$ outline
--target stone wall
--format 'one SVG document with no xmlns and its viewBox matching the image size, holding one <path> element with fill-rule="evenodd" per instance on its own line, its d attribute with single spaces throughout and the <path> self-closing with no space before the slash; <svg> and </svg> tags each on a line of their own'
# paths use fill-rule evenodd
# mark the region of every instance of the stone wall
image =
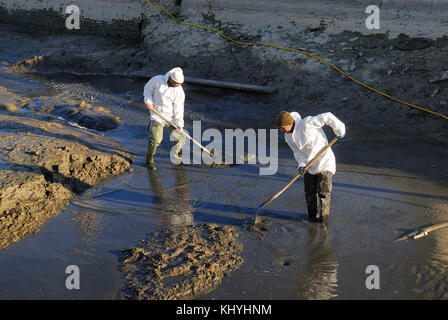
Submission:
<svg viewBox="0 0 448 320">
<path fill-rule="evenodd" d="M 22 25 L 31 30 L 38 31 L 61 32 L 104 35 L 109 36 L 136 39 L 140 38 L 145 15 L 144 13 L 148 6 L 145 0 L 45 0 L 0 0 L 0 23 L 9 23 Z M 70 16 L 66 12 L 66 8 L 72 4 L 77 5 L 80 10 L 80 30 L 70 30 L 66 28 L 66 19 Z"/>
</svg>

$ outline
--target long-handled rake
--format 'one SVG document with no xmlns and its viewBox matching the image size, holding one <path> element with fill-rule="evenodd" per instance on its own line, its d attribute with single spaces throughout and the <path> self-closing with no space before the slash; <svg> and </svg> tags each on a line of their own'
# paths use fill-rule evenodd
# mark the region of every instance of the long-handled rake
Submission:
<svg viewBox="0 0 448 320">
<path fill-rule="evenodd" d="M 265 206 L 269 204 L 275 199 L 279 196 L 288 188 L 299 178 L 301 177 L 303 173 L 307 171 L 316 160 L 322 155 L 333 145 L 339 140 L 342 138 L 340 137 L 335 137 L 331 142 L 320 150 L 313 159 L 309 161 L 307 165 L 303 168 L 303 170 L 295 175 L 288 183 L 288 184 L 273 196 L 259 206 L 259 207 L 256 211 L 254 219 L 252 225 L 251 223 L 252 229 L 258 222 L 259 224 L 258 217 L 258 212 Z"/>
<path fill-rule="evenodd" d="M 216 159 L 223 155 L 219 152 L 215 154 L 215 150 L 212 149 L 212 151 L 208 150 L 207 148 L 203 146 L 197 141 L 189 135 L 183 130 L 181 133 L 186 137 L 189 139 L 203 150 L 207 152 L 211 157 Z M 170 121 L 165 117 L 158 111 L 154 108 L 150 111 L 152 111 L 162 119 L 171 125 L 176 129 L 178 130 L 178 128 L 175 124 Z M 230 166 L 232 166 L 233 165 L 225 162 L 220 163 L 211 165 L 211 167 L 218 168 L 226 168 Z"/>
<path fill-rule="evenodd" d="M 183 130 L 182 133 L 183 135 L 189 139 L 198 146 L 205 151 L 212 157 L 214 157 L 214 153 L 210 151 L 194 139 Z M 162 119 L 171 125 L 176 129 L 179 130 L 179 128 L 173 123 L 165 117 L 158 111 L 154 108 L 151 111 L 153 112 Z"/>
</svg>

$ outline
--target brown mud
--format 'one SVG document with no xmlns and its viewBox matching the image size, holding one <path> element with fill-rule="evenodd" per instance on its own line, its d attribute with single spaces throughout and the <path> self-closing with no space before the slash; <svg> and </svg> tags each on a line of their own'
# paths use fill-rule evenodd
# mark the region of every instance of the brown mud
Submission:
<svg viewBox="0 0 448 320">
<path fill-rule="evenodd" d="M 87 240 L 96 237 L 105 241 L 95 248 L 109 261 L 106 278 L 115 280 L 116 257 L 105 254 L 112 248 L 129 248 L 121 267 L 126 276 L 125 290 L 120 282 L 115 288 L 100 287 L 109 282 L 93 279 L 91 290 L 84 290 L 84 297 L 115 297 L 120 286 L 120 299 L 231 298 L 342 299 L 447 298 L 446 234 L 436 233 L 421 242 L 391 244 L 391 241 L 402 233 L 400 229 L 446 219 L 447 120 L 397 103 L 359 86 L 325 64 L 302 55 L 264 47 L 237 47 L 211 32 L 178 25 L 165 16 L 156 13 L 146 26 L 142 44 L 96 36 L 25 34 L 9 26 L 0 26 L 2 62 L 6 76 L 23 78 L 64 72 L 54 87 L 65 88 L 72 85 L 61 80 L 67 75 L 163 74 L 177 63 L 188 76 L 269 85 L 280 89 L 273 95 L 248 96 L 187 86 L 186 124 L 199 119 L 212 128 L 275 128 L 273 121 L 281 109 L 299 111 L 304 116 L 330 111 L 347 124 L 347 136 L 335 149 L 338 165 L 329 227 L 307 223 L 302 186 L 298 184 L 260 214 L 256 230 L 240 235 L 239 244 L 234 227 L 218 227 L 212 224 L 241 226 L 241 220 L 251 218 L 259 204 L 281 188 L 295 173 L 296 165 L 283 144 L 281 147 L 279 172 L 274 177 L 259 177 L 257 166 L 191 167 L 174 170 L 161 147 L 157 160 L 162 165 L 155 176 L 147 173 L 143 165 L 147 123 L 143 106 L 131 110 L 129 101 L 141 102 L 142 78 L 122 77 L 108 80 L 117 87 L 130 82 L 134 86 L 130 94 L 119 90 L 120 99 L 128 101 L 118 120 L 114 121 L 115 113 L 106 111 L 113 124 L 119 124 L 125 113 L 129 124 L 124 121 L 114 129 L 114 137 L 130 143 L 139 152 L 138 174 L 79 195 L 76 202 L 70 204 L 69 215 Z M 83 87 L 77 88 L 79 97 L 60 96 L 70 103 L 61 103 L 40 92 L 36 84 L 30 94 L 14 85 L 0 89 L 2 156 L 2 204 L 10 218 L 1 218 L 11 237 L 2 242 L 5 246 L 37 230 L 76 194 L 108 177 L 128 170 L 131 154 L 118 143 L 57 118 L 65 115 L 68 121 L 78 121 L 76 114 L 84 110 L 98 110 L 93 98 L 80 97 Z M 367 35 L 352 31 L 326 33 L 328 25 L 300 28 L 288 21 L 288 25 L 252 26 L 185 12 L 182 20 L 219 28 L 237 40 L 276 43 L 291 48 L 302 49 L 326 59 L 366 84 L 404 100 L 444 114 L 448 113 L 448 81 L 430 82 L 448 67 L 446 55 L 448 51 L 448 38 L 437 35 L 430 46 L 421 50 L 401 51 L 396 41 L 416 35 L 390 36 L 388 33 Z M 365 291 L 364 268 L 370 264 L 381 265 L 383 289 L 380 293 Z M 64 233 L 66 225 L 59 220 L 49 226 L 50 234 L 64 240 L 60 245 L 71 249 L 74 233 Z M 42 273 L 51 296 L 73 298 L 50 274 Z M 47 235 L 22 243 L 17 252 L 28 252 L 29 246 L 54 258 L 58 253 L 39 246 Z M 94 279 L 101 263 L 76 255 Z M 42 268 L 45 271 L 72 263 L 70 254 L 59 264 L 50 259 Z M 45 297 L 38 289 L 21 293 L 24 298 L 32 294 Z M 7 274 L 2 282 L 11 287 L 15 276 Z M 2 252 L 13 265 L 24 262 Z M 35 276 L 20 274 L 36 284 Z M 15 136 L 17 132 L 29 132 L 22 137 Z M 233 271 L 231 282 L 224 276 Z M 112 231 L 106 230 L 111 219 Z M 139 239 L 148 239 L 135 246 Z"/>
<path fill-rule="evenodd" d="M 8 111 L 10 112 L 14 112 L 16 111 L 25 105 L 30 99 L 26 98 L 19 97 L 19 96 L 11 92 L 6 88 L 0 86 L 0 110 Z"/>
<path fill-rule="evenodd" d="M 234 227 L 209 224 L 202 224 L 193 226 L 182 226 L 166 230 L 153 234 L 143 241 L 135 248 L 123 250 L 125 254 L 122 260 L 122 268 L 128 285 L 120 297 L 122 299 L 155 300 L 192 299 L 197 298 L 216 289 L 224 277 L 240 267 L 244 260 L 237 254 L 243 250 L 242 244 L 237 241 L 238 234 Z"/>
<path fill-rule="evenodd" d="M 81 96 L 58 94 L 51 96 L 41 96 L 37 90 L 19 87 L 6 82 L 6 87 L 0 85 L 0 153 L 1 157 L 0 176 L 1 184 L 0 195 L 0 248 L 4 248 L 39 230 L 50 219 L 62 211 L 74 196 L 112 176 L 116 176 L 129 170 L 133 158 L 123 147 L 111 140 L 101 136 L 99 132 L 103 132 L 116 128 L 121 124 L 121 120 L 101 105 L 85 102 Z M 43 60 L 35 58 L 24 61 L 23 68 Z M 88 128 L 97 132 L 84 130 Z M 21 54 L 20 49 L 15 54 Z"/>
<path fill-rule="evenodd" d="M 0 179 L 1 183 L 0 194 L 0 248 L 4 248 L 39 230 L 51 218 L 57 215 L 67 205 L 71 198 L 111 176 L 116 176 L 130 169 L 131 155 L 116 143 L 79 127 L 79 125 L 105 131 L 117 127 L 121 120 L 102 107 L 95 107 L 82 101 L 78 103 L 72 99 L 57 97 L 22 97 L 0 86 L 0 123 Z M 60 120 L 57 115 L 64 117 L 67 121 Z M 70 121 L 78 122 L 78 126 L 74 126 Z"/>
<path fill-rule="evenodd" d="M 0 139 L 1 143 L 0 152 L 2 166 L 0 172 L 1 187 L 0 192 L 0 248 L 4 248 L 30 234 L 39 230 L 44 223 L 62 210 L 75 195 L 111 176 L 116 176 L 130 169 L 130 163 L 121 157 L 97 151 L 76 143 L 61 139 L 25 132 L 20 134 L 0 133 Z M 0 121 L 15 124 L 14 117 L 0 116 Z M 56 125 L 52 123 L 47 123 L 50 127 Z"/>
<path fill-rule="evenodd" d="M 11 92 L 6 88 L 0 86 L 0 110 L 12 112 L 16 112 L 23 108 L 25 108 L 21 111 L 31 111 L 32 113 L 49 114 L 61 117 L 68 121 L 76 123 L 83 127 L 99 131 L 106 131 L 114 129 L 120 125 L 121 121 L 119 117 L 115 116 L 107 109 L 102 106 L 95 106 L 78 98 L 68 97 L 61 94 L 49 97 L 47 96 L 31 97 L 23 97 Z"/>
<path fill-rule="evenodd" d="M 106 131 L 114 129 L 119 126 L 121 122 L 120 118 L 111 114 L 110 110 L 106 109 L 100 105 L 95 107 L 84 101 L 78 102 L 58 97 L 39 97 L 24 106 L 35 112 L 45 112 L 60 116 L 65 119 L 76 123 L 83 127 L 99 131 Z M 50 100 L 49 103 L 46 101 Z"/>
</svg>

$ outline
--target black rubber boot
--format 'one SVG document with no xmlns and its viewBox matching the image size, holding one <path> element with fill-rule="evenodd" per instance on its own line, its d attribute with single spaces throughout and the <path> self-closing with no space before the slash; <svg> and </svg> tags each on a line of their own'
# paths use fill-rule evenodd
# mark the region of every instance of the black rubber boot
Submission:
<svg viewBox="0 0 448 320">
<path fill-rule="evenodd" d="M 317 185 L 317 176 L 309 174 L 310 173 L 305 173 L 304 177 L 305 195 L 309 220 L 313 222 L 316 222 L 318 212 L 318 208 Z"/>
</svg>

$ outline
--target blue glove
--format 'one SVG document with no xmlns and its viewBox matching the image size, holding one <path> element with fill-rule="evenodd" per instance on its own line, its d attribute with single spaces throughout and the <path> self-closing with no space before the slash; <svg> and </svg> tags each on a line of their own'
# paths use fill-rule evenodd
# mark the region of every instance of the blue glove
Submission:
<svg viewBox="0 0 448 320">
<path fill-rule="evenodd" d="M 342 135 L 338 137 L 340 141 L 341 140 L 344 138 L 344 135 Z"/>
</svg>

